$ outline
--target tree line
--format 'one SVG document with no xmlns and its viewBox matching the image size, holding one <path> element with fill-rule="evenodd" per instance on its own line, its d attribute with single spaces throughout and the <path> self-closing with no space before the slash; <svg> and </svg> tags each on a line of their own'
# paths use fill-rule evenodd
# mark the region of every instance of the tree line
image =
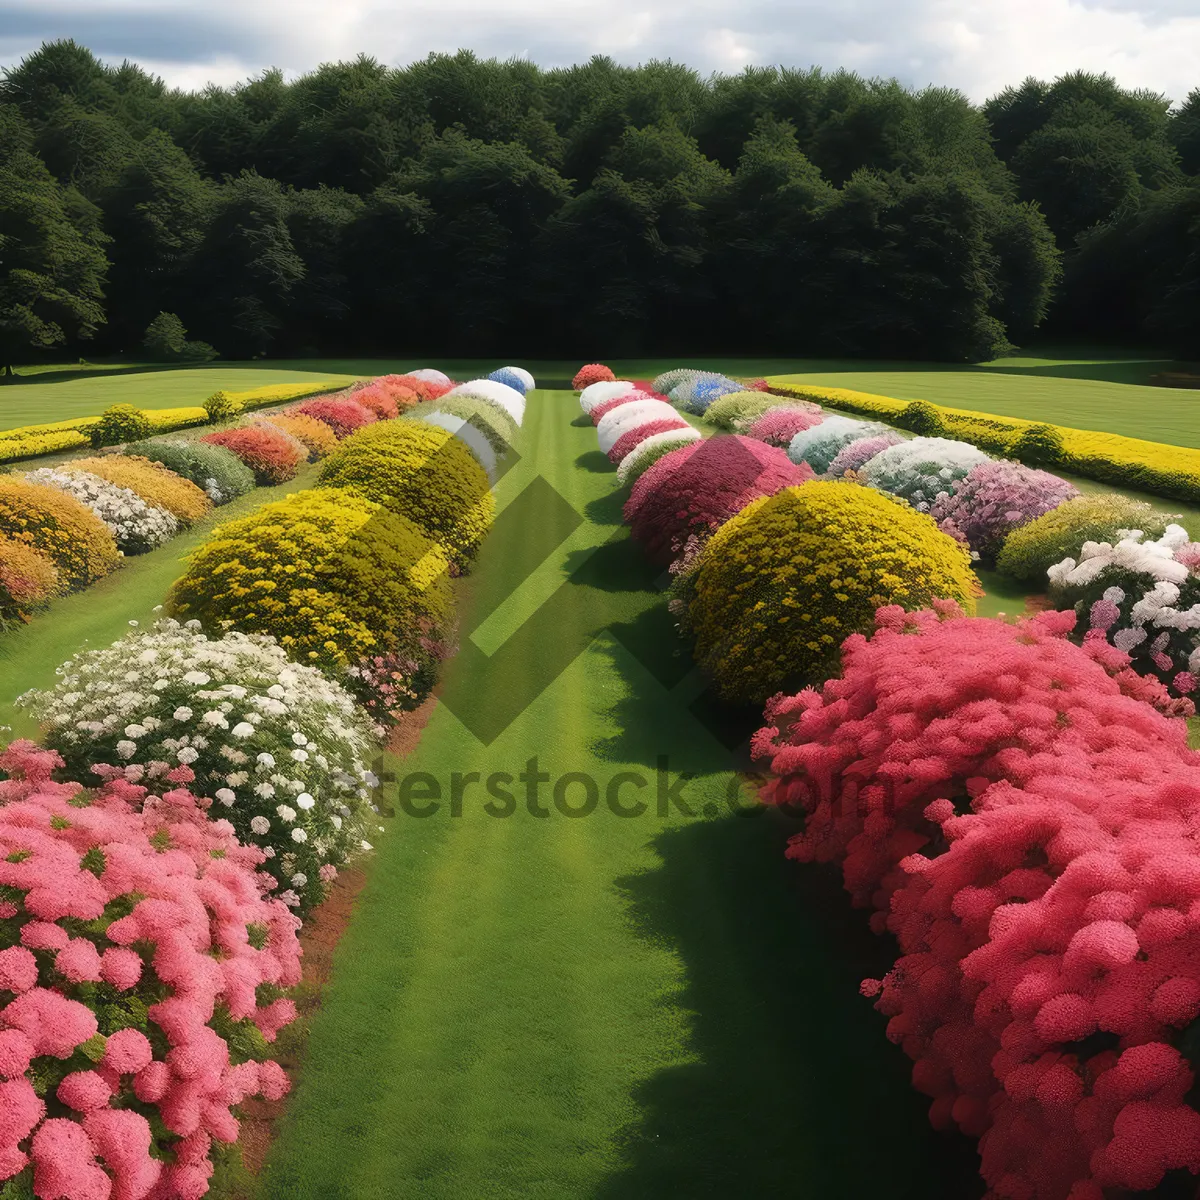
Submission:
<svg viewBox="0 0 1200 1200">
<path fill-rule="evenodd" d="M 327 65 L 289 84 L 277 70 L 235 87 L 182 93 L 130 63 L 108 66 L 72 40 L 47 43 L 0 80 L 0 362 L 27 361 L 38 354 L 155 352 L 203 357 L 209 344 L 227 358 L 394 352 L 576 356 L 713 351 L 974 361 L 993 357 L 1041 331 L 1159 346 L 1200 358 L 1200 87 L 1181 104 L 1086 73 L 1021 83 L 977 107 L 952 88 L 914 89 L 841 71 L 757 68 L 707 79 L 671 61 L 625 68 L 606 58 L 548 72 L 527 61 L 483 61 L 466 51 L 392 69 L 369 58 Z"/>
</svg>

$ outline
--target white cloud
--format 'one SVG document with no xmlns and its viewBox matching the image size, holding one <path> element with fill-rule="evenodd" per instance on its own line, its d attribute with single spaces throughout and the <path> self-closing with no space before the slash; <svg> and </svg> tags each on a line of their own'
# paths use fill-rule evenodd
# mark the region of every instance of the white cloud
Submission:
<svg viewBox="0 0 1200 1200">
<path fill-rule="evenodd" d="M 0 0 L 0 62 L 12 62 L 47 38 L 73 36 L 110 61 L 130 56 L 181 87 L 196 87 L 209 80 L 226 84 L 275 64 L 294 74 L 328 61 L 366 53 L 390 63 L 407 63 L 433 52 L 469 48 L 483 56 L 526 57 L 545 66 L 567 65 L 603 52 L 628 63 L 669 57 L 703 73 L 736 71 L 748 63 L 851 68 L 867 75 L 895 75 L 908 85 L 955 85 L 977 101 L 1032 74 L 1047 79 L 1074 69 L 1109 72 L 1125 86 L 1153 88 L 1179 100 L 1200 83 L 1200 19 L 1196 0 L 849 0 L 833 5 L 824 0 L 382 0 L 205 0 Z"/>
</svg>

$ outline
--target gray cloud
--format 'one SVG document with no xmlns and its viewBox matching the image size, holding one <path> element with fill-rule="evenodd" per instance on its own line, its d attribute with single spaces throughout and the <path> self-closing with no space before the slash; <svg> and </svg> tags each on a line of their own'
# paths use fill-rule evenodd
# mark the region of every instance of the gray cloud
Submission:
<svg viewBox="0 0 1200 1200">
<path fill-rule="evenodd" d="M 1031 74 L 1048 78 L 1076 68 L 1109 72 L 1127 86 L 1151 87 L 1179 99 L 1200 82 L 1200 19 L 1195 0 L 843 0 L 836 6 L 820 0 L 343 0 L 206 0 L 0 0 L 0 63 L 14 61 L 48 38 L 72 36 L 106 59 L 135 58 L 180 86 L 197 87 L 209 77 L 226 84 L 276 64 L 292 74 L 364 51 L 390 63 L 407 63 L 430 53 L 468 47 L 483 56 L 527 57 L 547 67 L 579 63 L 600 52 L 628 64 L 661 57 L 687 63 L 702 73 L 737 71 L 749 63 L 851 68 L 867 75 L 895 76 L 911 86 L 934 84 L 958 87 L 977 101 Z"/>
</svg>

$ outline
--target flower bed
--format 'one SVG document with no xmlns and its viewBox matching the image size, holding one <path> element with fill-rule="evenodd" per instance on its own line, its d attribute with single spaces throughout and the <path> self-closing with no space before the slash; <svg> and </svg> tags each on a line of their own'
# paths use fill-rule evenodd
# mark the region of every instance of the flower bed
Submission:
<svg viewBox="0 0 1200 1200">
<path fill-rule="evenodd" d="M 680 553 L 689 536 L 707 536 L 753 501 L 812 479 L 811 472 L 790 462 L 781 451 L 747 438 L 725 435 L 711 439 L 692 442 L 663 456 L 639 477 L 624 508 L 625 520 L 630 524 L 633 537 L 654 562 L 665 565 Z"/>
<path fill-rule="evenodd" d="M 179 524 L 175 517 L 165 509 L 148 504 L 132 491 L 87 472 L 50 468 L 40 468 L 26 475 L 26 483 L 57 489 L 86 506 L 103 524 L 121 552 L 127 554 L 143 553 L 165 543 L 178 532 Z"/>
<path fill-rule="evenodd" d="M 287 411 L 289 415 L 294 414 L 311 417 L 328 425 L 339 440 L 375 421 L 377 416 L 367 407 L 348 397 L 325 396 L 310 400 Z"/>
<path fill-rule="evenodd" d="M 272 414 L 263 418 L 264 422 L 278 428 L 298 441 L 304 448 L 309 462 L 318 461 L 326 457 L 336 449 L 339 443 L 337 435 L 328 424 L 317 419 L 297 412 Z"/>
<path fill-rule="evenodd" d="M 14 623 L 27 621 L 33 613 L 45 605 L 60 589 L 59 573 L 49 556 L 22 542 L 0 534 L 0 631 Z"/>
<path fill-rule="evenodd" d="M 470 396 L 484 399 L 499 405 L 519 427 L 523 420 L 525 405 L 525 398 L 523 393 L 502 383 L 487 379 L 479 379 L 458 385 L 445 394 L 449 396 Z"/>
<path fill-rule="evenodd" d="M 1189 822 L 1200 796 L 1183 726 L 1123 693 L 1121 655 L 1100 660 L 1063 639 L 1074 617 L 1054 612 L 1017 626 L 963 617 L 944 605 L 937 614 L 884 609 L 875 636 L 847 642 L 842 675 L 823 687 L 773 701 L 754 747 L 775 772 L 764 797 L 805 815 L 804 829 L 788 847 L 794 859 L 839 862 L 855 902 L 875 908 L 872 925 L 895 935 L 902 955 L 884 980 L 863 984 L 889 1019 L 888 1033 L 914 1060 L 913 1083 L 932 1098 L 931 1120 L 981 1138 L 982 1173 L 996 1195 L 1062 1200 L 1153 1189 L 1171 1169 L 1200 1170 L 1200 1116 L 1189 1102 L 1188 1028 L 1200 1013 L 1200 877 Z"/>
<path fill-rule="evenodd" d="M 0 534 L 44 553 L 57 569 L 62 586 L 69 590 L 81 588 L 112 571 L 120 561 L 120 554 L 108 527 L 84 504 L 57 488 L 36 485 L 25 480 L 0 476 Z"/>
<path fill-rule="evenodd" d="M 305 912 L 321 898 L 324 887 L 351 852 L 358 850 L 367 828 L 367 777 L 363 766 L 376 744 L 376 732 L 347 691 L 312 667 L 292 663 L 272 639 L 233 632 L 216 638 L 166 620 L 152 630 L 132 632 L 113 645 L 79 654 L 59 670 L 61 680 L 52 691 L 21 698 L 42 726 L 46 745 L 61 755 L 72 779 L 117 779 L 161 789 L 174 769 L 186 765 L 195 776 L 190 791 L 211 801 L 213 814 L 228 820 L 242 844 L 257 846 L 267 856 L 263 868 L 277 880 L 284 903 Z"/>
<path fill-rule="evenodd" d="M 205 444 L 223 447 L 236 455 L 253 473 L 257 483 L 264 486 L 279 484 L 295 477 L 299 466 L 306 458 L 306 454 L 297 449 L 295 442 L 281 431 L 262 424 L 256 424 L 209 433 L 201 439 Z"/>
<path fill-rule="evenodd" d="M 856 477 L 866 463 L 884 450 L 899 443 L 905 439 L 893 430 L 866 437 L 861 437 L 844 444 L 833 458 L 824 474 L 826 478 L 836 480 L 851 476 Z"/>
<path fill-rule="evenodd" d="M 685 425 L 653 434 L 643 440 L 620 461 L 617 473 L 618 484 L 631 487 L 655 463 L 668 454 L 687 445 L 701 440 L 701 433 L 689 425 Z"/>
<path fill-rule="evenodd" d="M 877 422 L 866 422 L 835 415 L 825 417 L 821 422 L 796 434 L 787 450 L 789 458 L 796 463 L 805 462 L 819 475 L 826 472 L 839 452 L 850 443 L 865 438 L 890 433 L 889 427 Z"/>
<path fill-rule="evenodd" d="M 205 492 L 194 483 L 160 464 L 145 458 L 112 454 L 103 456 L 73 460 L 64 464 L 62 469 L 68 471 L 84 471 L 131 491 L 148 504 L 167 511 L 185 528 L 211 513 L 212 504 Z"/>
<path fill-rule="evenodd" d="M 865 484 L 907 501 L 920 512 L 928 512 L 940 496 L 951 493 L 973 468 L 991 461 L 986 454 L 970 444 L 937 437 L 919 437 L 889 446 L 860 467 L 859 476 Z"/>
<path fill-rule="evenodd" d="M 746 431 L 748 436 L 786 450 L 797 434 L 821 423 L 824 415 L 799 406 L 777 404 L 751 421 Z"/>
<path fill-rule="evenodd" d="M 197 442 L 150 441 L 132 443 L 125 447 L 124 453 L 132 457 L 140 457 L 157 463 L 198 485 L 215 505 L 222 505 L 253 490 L 255 484 L 253 472 L 231 451 L 224 447 Z"/>
<path fill-rule="evenodd" d="M 211 632 L 220 632 L 225 621 L 242 632 L 274 635 L 293 660 L 336 669 L 370 654 L 401 650 L 429 631 L 441 631 L 449 622 L 451 607 L 447 558 L 409 519 L 343 489 L 323 488 L 298 493 L 217 528 L 208 542 L 193 554 L 186 572 L 171 590 L 169 613 L 182 620 L 197 619 Z"/>
<path fill-rule="evenodd" d="M 853 484 L 820 481 L 785 489 L 750 503 L 718 529 L 700 556 L 687 621 L 695 637 L 695 659 L 710 672 L 722 694 L 730 699 L 762 701 L 790 681 L 823 678 L 836 670 L 841 643 L 851 634 L 871 628 L 876 609 L 889 603 L 916 610 L 941 597 L 971 604 L 980 590 L 963 547 L 937 529 L 931 518 L 879 493 Z"/>
<path fill-rule="evenodd" d="M 323 465 L 318 479 L 321 487 L 349 488 L 407 518 L 445 548 L 448 555 L 460 568 L 469 565 L 493 521 L 495 506 L 487 474 L 465 444 L 446 430 L 420 421 L 406 420 L 370 426 L 347 439 Z"/>
<path fill-rule="evenodd" d="M 690 428 L 685 420 L 671 416 L 666 418 L 640 423 L 620 434 L 607 453 L 610 463 L 619 464 L 644 441 L 658 434 Z"/>
<path fill-rule="evenodd" d="M 1009 534 L 1080 494 L 1073 485 L 1047 472 L 1008 461 L 982 463 L 972 468 L 950 494 L 943 494 L 932 504 L 931 515 L 944 531 L 964 542 L 986 563 L 993 563 Z"/>
<path fill-rule="evenodd" d="M 778 397 L 758 391 L 742 389 L 722 395 L 710 405 L 704 415 L 707 420 L 716 427 L 727 431 L 748 432 L 755 421 L 772 411 L 786 408 L 807 413 L 814 419 L 799 428 L 807 428 L 823 420 L 823 413 L 818 405 L 806 402 L 795 401 L 789 402 Z"/>
<path fill-rule="evenodd" d="M 15 1195 L 91 1197 L 202 1196 L 209 1186 L 211 1141 L 234 1142 L 240 1129 L 231 1107 L 252 1094 L 279 1098 L 289 1086 L 281 1067 L 267 1058 L 268 1042 L 296 1015 L 292 1001 L 274 997 L 301 978 L 295 920 L 283 904 L 262 895 L 255 870 L 262 853 L 238 844 L 228 823 L 206 821 L 189 793 L 177 786 L 151 801 L 144 788 L 121 781 L 89 796 L 76 785 L 49 782 L 58 757 L 18 741 L 0 757 L 0 767 L 16 777 L 0 785 L 0 981 L 8 1003 L 0 1010 L 0 1074 L 5 1076 L 0 1141 L 0 1177 Z M 171 783 L 187 782 L 186 768 Z"/>
<path fill-rule="evenodd" d="M 599 448 L 607 455 L 622 435 L 639 426 L 654 421 L 673 420 L 686 424 L 670 405 L 660 401 L 645 399 L 623 404 L 606 413 L 596 426 Z"/>
</svg>

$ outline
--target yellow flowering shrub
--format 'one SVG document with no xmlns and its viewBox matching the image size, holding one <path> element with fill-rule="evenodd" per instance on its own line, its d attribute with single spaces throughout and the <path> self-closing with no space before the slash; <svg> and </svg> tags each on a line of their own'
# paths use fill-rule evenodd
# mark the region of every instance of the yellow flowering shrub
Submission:
<svg viewBox="0 0 1200 1200">
<path fill-rule="evenodd" d="M 272 634 L 293 658 L 325 667 L 357 661 L 366 655 L 405 651 L 424 634 L 438 635 L 448 627 L 452 603 L 446 554 L 407 518 L 361 496 L 338 488 L 304 490 L 216 528 L 209 540 L 190 557 L 187 570 L 173 588 L 166 607 L 179 620 L 197 619 L 213 632 L 230 625 L 243 632 Z"/>
<path fill-rule="evenodd" d="M 143 457 L 131 457 L 123 455 L 107 455 L 70 461 L 61 466 L 64 471 L 85 471 L 128 489 L 150 504 L 167 510 L 185 525 L 193 524 L 211 512 L 212 502 L 200 487 L 158 463 Z"/>
<path fill-rule="evenodd" d="M 11 624 L 27 621 L 33 612 L 42 607 L 60 590 L 58 571 L 47 555 L 27 544 L 0 535 L 0 630 Z"/>
<path fill-rule="evenodd" d="M 82 588 L 117 567 L 121 556 L 107 526 L 84 504 L 57 488 L 31 483 L 16 477 L 0 476 L 0 535 L 44 553 L 56 567 L 63 589 Z"/>
<path fill-rule="evenodd" d="M 144 410 L 144 415 L 149 422 L 152 435 L 205 424 L 208 418 L 205 409 L 199 406 L 188 406 L 155 410 Z"/>
<path fill-rule="evenodd" d="M 1036 465 L 1055 465 L 1065 471 L 1101 481 L 1187 501 L 1200 500 L 1200 450 L 1112 434 L 978 412 L 854 391 L 787 382 L 785 377 L 769 380 L 776 393 L 811 400 L 830 407 L 876 416 L 906 428 L 905 410 L 918 403 L 923 413 L 932 408 L 941 419 L 944 437 L 971 442 L 990 453 L 1020 457 L 1020 450 L 1036 441 L 1039 449 L 1052 441 L 1057 458 L 1033 457 Z M 1022 437 L 1035 428 L 1042 437 Z"/>
<path fill-rule="evenodd" d="M 319 478 L 320 486 L 347 487 L 408 517 L 446 549 L 451 559 L 460 567 L 472 560 L 494 517 L 495 506 L 487 475 L 465 443 L 441 427 L 419 421 L 403 420 L 379 422 L 363 427 L 342 442 L 338 450 L 324 462 Z"/>
<path fill-rule="evenodd" d="M 690 590 L 686 622 L 695 639 L 695 659 L 712 674 L 721 693 L 728 699 L 760 702 L 785 686 L 822 680 L 837 671 L 841 644 L 850 634 L 872 630 L 877 608 L 893 604 L 911 610 L 927 607 L 934 598 L 953 599 L 971 612 L 980 590 L 966 548 L 939 530 L 932 518 L 891 497 L 853 483 L 816 481 L 785 489 L 752 503 L 718 529 L 701 555 Z"/>
<path fill-rule="evenodd" d="M 90 446 L 90 440 L 87 434 L 75 429 L 50 430 L 43 432 L 30 432 L 28 427 L 18 430 L 6 431 L 0 435 L 0 462 L 10 462 Z"/>
<path fill-rule="evenodd" d="M 339 440 L 329 425 L 312 417 L 297 413 L 280 413 L 261 418 L 282 430 L 303 444 L 308 453 L 308 461 L 314 462 L 326 457 L 338 448 Z"/>
</svg>

